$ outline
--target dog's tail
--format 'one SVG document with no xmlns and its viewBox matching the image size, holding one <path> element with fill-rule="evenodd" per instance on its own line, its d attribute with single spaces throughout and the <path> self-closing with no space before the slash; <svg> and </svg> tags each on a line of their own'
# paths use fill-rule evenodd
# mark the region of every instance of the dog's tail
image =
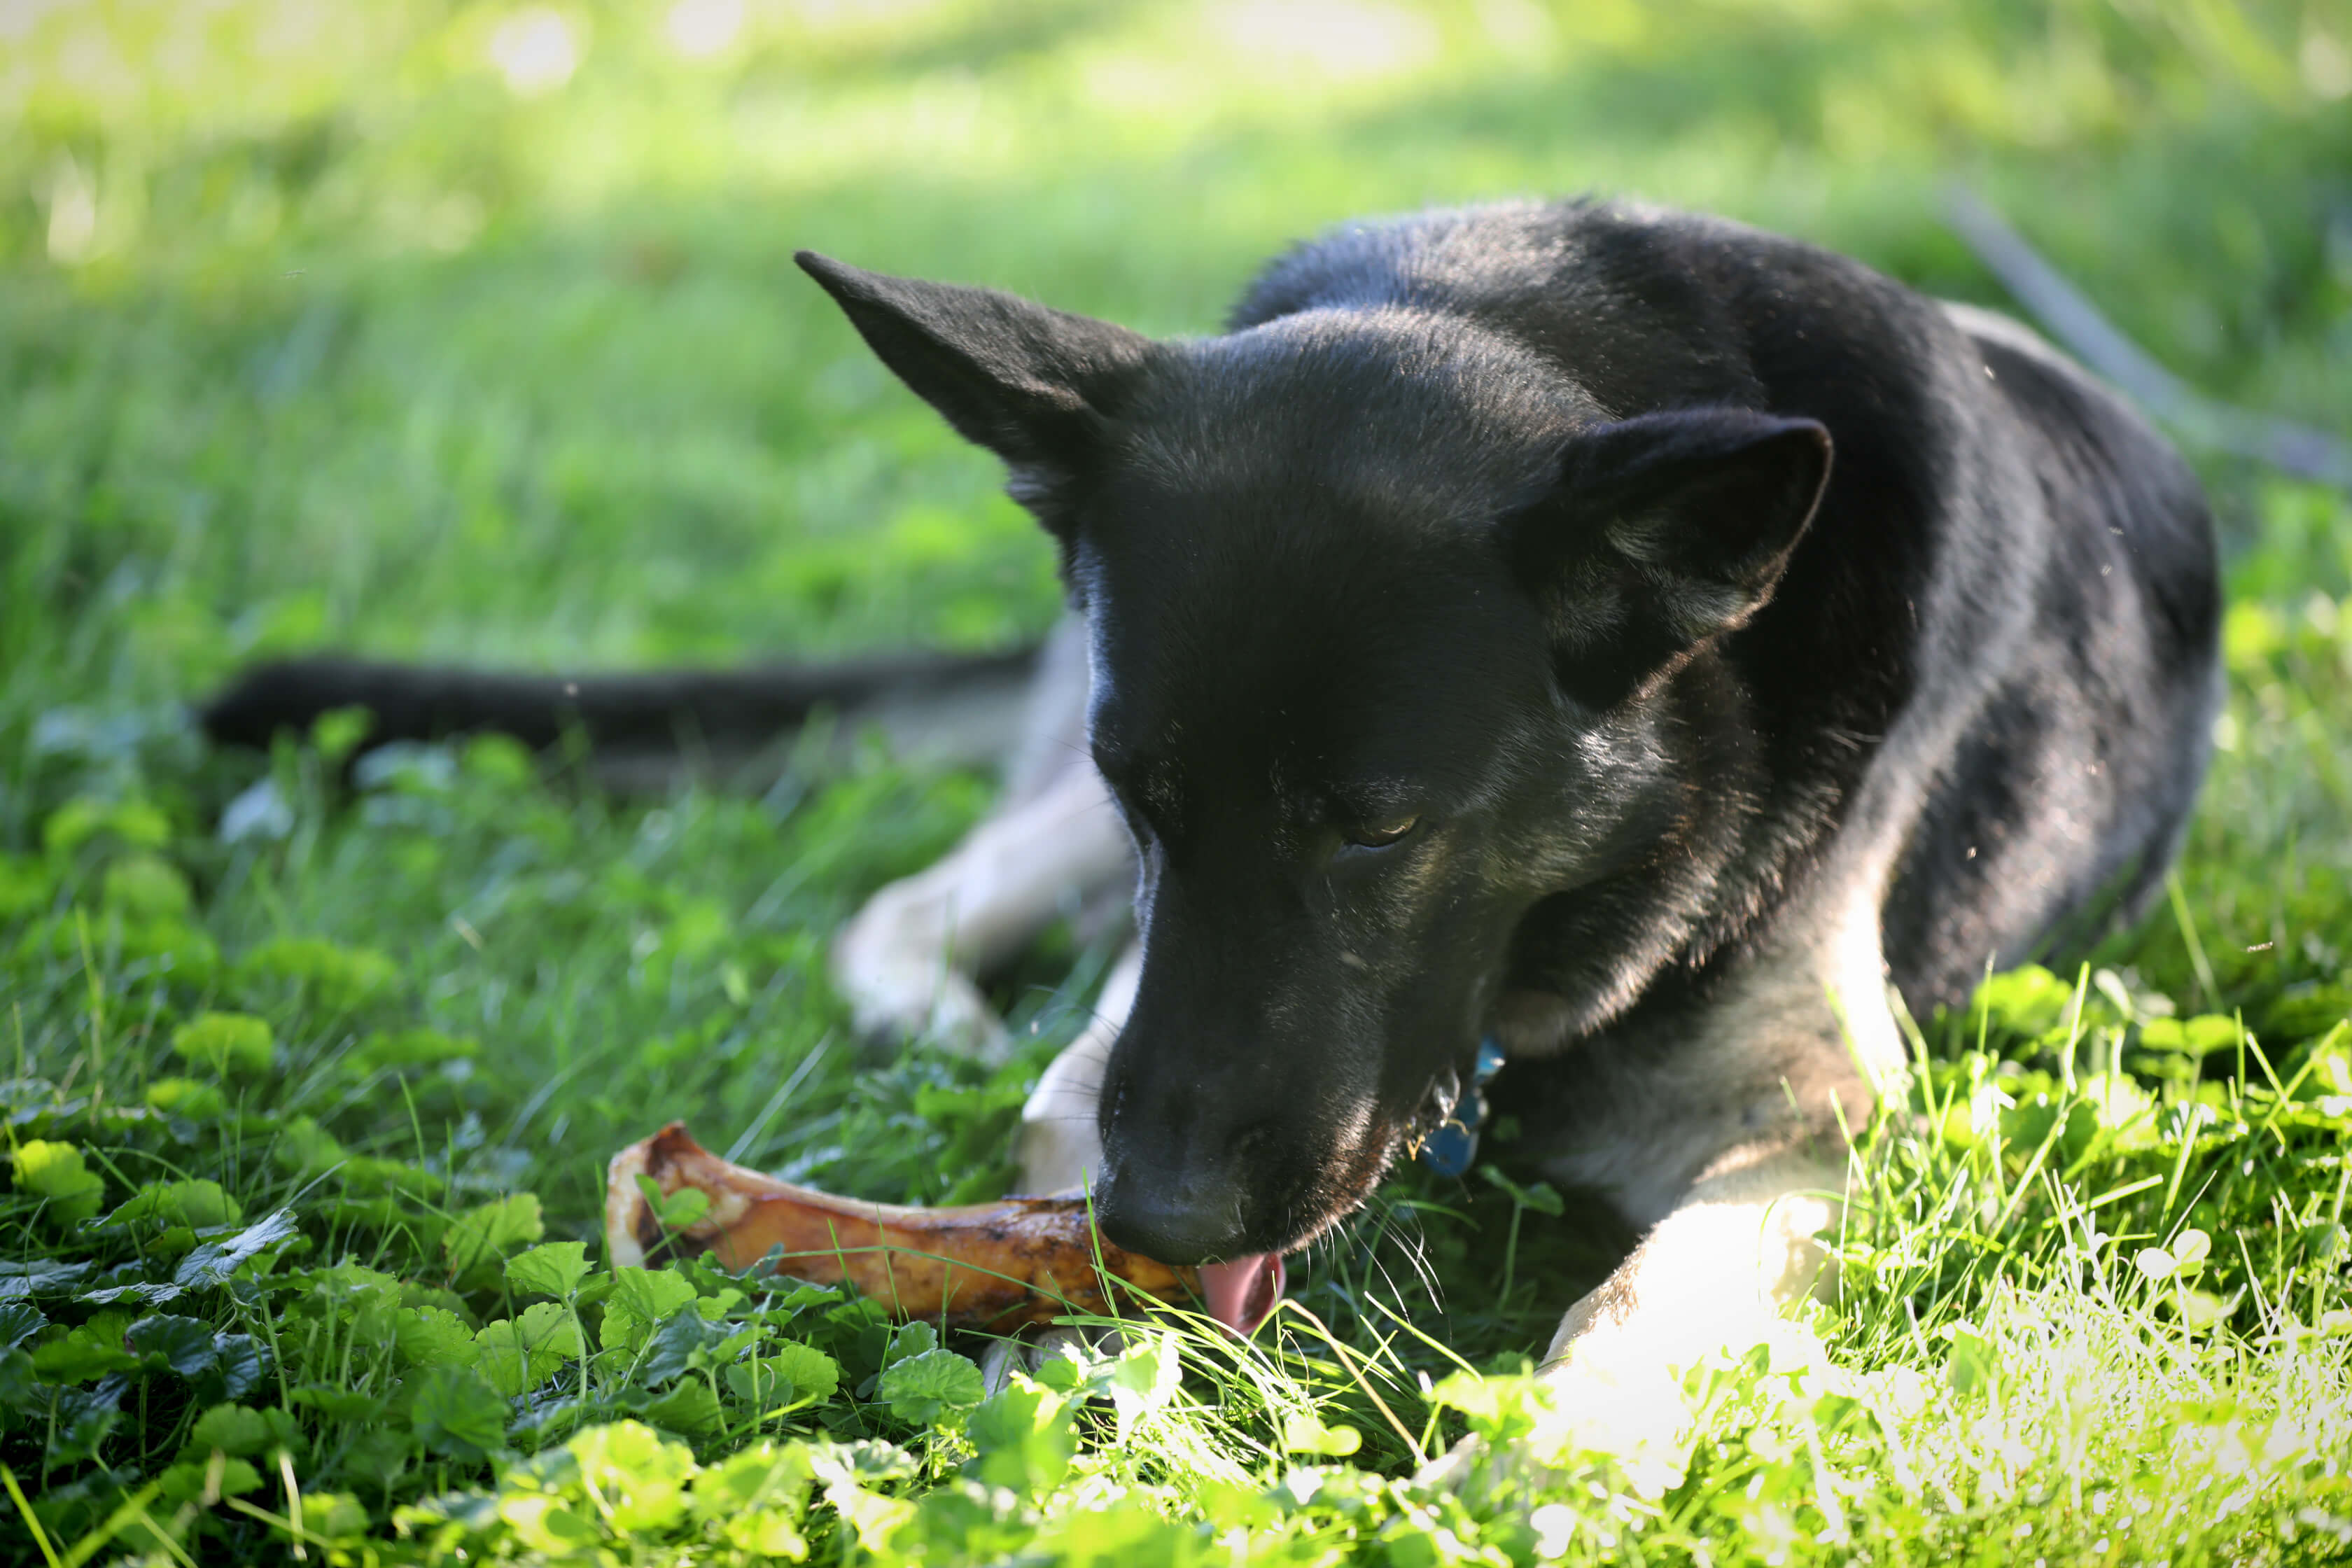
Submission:
<svg viewBox="0 0 2352 1568">
<path fill-rule="evenodd" d="M 195 713 L 202 729 L 217 743 L 265 749 L 279 732 L 306 733 L 320 716 L 341 709 L 365 708 L 373 719 L 359 750 L 485 732 L 504 732 L 538 750 L 556 749 L 573 734 L 584 741 L 599 773 L 629 788 L 632 762 L 697 760 L 723 767 L 751 761 L 789 739 L 818 713 L 833 713 L 846 735 L 879 728 L 894 752 L 956 762 L 1000 762 L 1017 740 L 1040 648 L 1030 647 L 996 654 L 902 654 L 822 665 L 560 676 L 377 662 L 318 655 L 250 668 Z"/>
</svg>

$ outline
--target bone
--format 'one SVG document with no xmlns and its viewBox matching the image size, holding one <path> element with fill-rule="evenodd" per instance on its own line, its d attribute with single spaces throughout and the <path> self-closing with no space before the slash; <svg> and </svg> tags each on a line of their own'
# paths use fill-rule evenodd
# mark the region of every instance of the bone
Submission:
<svg viewBox="0 0 2352 1568">
<path fill-rule="evenodd" d="M 983 1205 L 929 1208 L 866 1203 L 796 1186 L 729 1163 L 703 1149 L 678 1121 L 649 1137 L 619 1152 L 609 1163 L 604 1236 L 613 1266 L 642 1266 L 656 1252 L 708 1253 L 731 1270 L 766 1263 L 777 1272 L 817 1283 L 847 1283 L 901 1320 L 925 1320 L 945 1327 L 1007 1332 L 1075 1314 L 1114 1315 L 1133 1294 L 1181 1303 L 1198 1291 L 1195 1274 L 1129 1253 L 1097 1237 L 1083 1197 L 1009 1198 Z M 648 1176 L 664 1198 L 686 1188 L 705 1193 L 710 1203 L 700 1219 L 675 1230 L 665 1228 L 638 1184 L 639 1175 Z"/>
</svg>

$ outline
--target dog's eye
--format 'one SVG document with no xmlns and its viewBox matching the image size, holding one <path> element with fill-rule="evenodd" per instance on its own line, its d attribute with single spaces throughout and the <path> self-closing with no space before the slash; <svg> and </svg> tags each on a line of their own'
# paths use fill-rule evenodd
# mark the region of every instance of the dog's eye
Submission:
<svg viewBox="0 0 2352 1568">
<path fill-rule="evenodd" d="M 1362 823 L 1342 830 L 1342 837 L 1349 844 L 1363 847 L 1381 847 L 1398 843 L 1411 834 L 1421 819 L 1416 816 L 1408 816 L 1383 822 Z"/>
</svg>

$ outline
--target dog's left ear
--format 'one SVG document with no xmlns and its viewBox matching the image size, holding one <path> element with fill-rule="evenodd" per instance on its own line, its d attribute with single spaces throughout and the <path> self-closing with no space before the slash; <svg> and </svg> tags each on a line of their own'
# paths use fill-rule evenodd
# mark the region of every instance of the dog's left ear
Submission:
<svg viewBox="0 0 2352 1568">
<path fill-rule="evenodd" d="M 795 259 L 836 301 L 877 355 L 965 437 L 998 454 L 1012 471 L 1012 492 L 1066 542 L 1068 490 L 1093 467 L 1108 426 L 1143 372 L 1155 347 L 1148 338 L 1113 324 L 1043 307 L 995 290 L 902 279 L 856 268 L 804 250 Z"/>
<path fill-rule="evenodd" d="M 1743 623 L 1769 600 L 1826 486 L 1832 454 L 1829 431 L 1816 421 L 1727 408 L 1676 411 L 1633 417 L 1580 433 L 1563 453 L 1559 481 L 1549 493 L 1505 521 L 1503 537 L 1517 574 L 1546 613 L 1561 684 L 1580 701 L 1604 709 L 1685 658 L 1694 647 Z"/>
</svg>

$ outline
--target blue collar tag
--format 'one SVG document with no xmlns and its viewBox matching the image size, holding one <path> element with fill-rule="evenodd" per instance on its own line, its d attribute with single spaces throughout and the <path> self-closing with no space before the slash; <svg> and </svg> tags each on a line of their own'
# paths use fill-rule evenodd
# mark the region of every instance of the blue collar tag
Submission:
<svg viewBox="0 0 2352 1568">
<path fill-rule="evenodd" d="M 1439 1175 L 1456 1179 L 1465 1175 L 1475 1159 L 1481 1131 L 1489 1111 L 1483 1090 L 1504 1065 L 1505 1056 L 1498 1043 L 1489 1036 L 1479 1044 L 1470 1084 L 1442 1124 L 1423 1141 L 1419 1152 L 1420 1160 Z"/>
</svg>

